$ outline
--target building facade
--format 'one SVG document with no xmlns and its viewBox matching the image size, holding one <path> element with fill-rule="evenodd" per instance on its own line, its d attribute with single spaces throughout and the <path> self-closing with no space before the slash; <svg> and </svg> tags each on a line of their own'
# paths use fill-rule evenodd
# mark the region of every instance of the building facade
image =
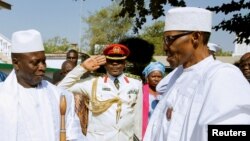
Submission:
<svg viewBox="0 0 250 141">
<path fill-rule="evenodd" d="M 246 53 L 249 52 L 250 52 L 250 45 L 247 45 L 244 43 L 241 44 L 235 43 L 235 46 L 234 51 L 232 55 L 233 56 L 241 56 Z"/>
<path fill-rule="evenodd" d="M 11 41 L 6 37 L 0 33 L 0 60 L 3 62 L 9 62 L 11 58 Z"/>
</svg>

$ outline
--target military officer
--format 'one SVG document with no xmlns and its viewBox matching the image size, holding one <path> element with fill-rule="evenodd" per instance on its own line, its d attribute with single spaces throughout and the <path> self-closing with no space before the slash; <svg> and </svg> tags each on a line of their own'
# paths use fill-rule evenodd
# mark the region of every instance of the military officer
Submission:
<svg viewBox="0 0 250 141">
<path fill-rule="evenodd" d="M 126 59 L 130 52 L 126 46 L 119 44 L 111 44 L 106 47 L 103 52 L 104 55 L 94 56 L 89 58 L 79 65 L 75 67 L 72 71 L 68 73 L 64 79 L 57 85 L 63 87 L 74 93 L 80 93 L 85 94 L 89 96 L 90 100 L 89 104 L 87 106 L 89 110 L 87 133 L 87 139 L 91 141 L 133 141 L 136 137 L 136 139 L 141 140 L 141 134 L 142 104 L 142 84 L 141 80 L 136 79 L 129 75 L 124 74 L 123 71 L 125 67 Z M 100 67 L 103 63 L 106 71 L 106 74 L 99 76 L 90 76 L 84 79 L 79 79 L 84 73 L 93 71 Z"/>
</svg>

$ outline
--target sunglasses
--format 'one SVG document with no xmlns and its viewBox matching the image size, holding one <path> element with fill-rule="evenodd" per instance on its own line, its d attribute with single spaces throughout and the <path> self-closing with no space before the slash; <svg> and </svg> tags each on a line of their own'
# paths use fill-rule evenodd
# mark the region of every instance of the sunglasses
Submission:
<svg viewBox="0 0 250 141">
<path fill-rule="evenodd" d="M 164 36 L 163 40 L 164 40 L 165 45 L 170 45 L 171 44 L 177 39 L 183 36 L 193 33 L 193 31 L 189 32 L 185 32 L 181 34 L 170 36 Z"/>
</svg>

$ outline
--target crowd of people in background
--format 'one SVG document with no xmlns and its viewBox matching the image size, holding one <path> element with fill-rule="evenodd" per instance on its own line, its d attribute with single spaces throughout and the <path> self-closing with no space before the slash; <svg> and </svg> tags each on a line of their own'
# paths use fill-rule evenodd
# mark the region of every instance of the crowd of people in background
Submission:
<svg viewBox="0 0 250 141">
<path fill-rule="evenodd" d="M 82 61 L 78 61 L 80 53 L 73 49 L 67 51 L 65 60 L 62 64 L 60 69 L 54 73 L 52 83 L 44 79 L 46 68 L 46 58 L 40 32 L 32 29 L 13 33 L 12 38 L 11 56 L 13 69 L 9 75 L 0 71 L 0 141 L 27 141 L 31 140 L 44 141 L 57 141 L 61 138 L 60 133 L 62 123 L 61 117 L 66 117 L 65 125 L 66 139 L 72 141 L 167 141 L 206 141 L 208 134 L 208 124 L 250 124 L 250 100 L 250 52 L 245 54 L 233 65 L 216 60 L 215 54 L 220 48 L 219 44 L 209 43 L 212 26 L 212 13 L 206 9 L 191 7 L 171 8 L 166 14 L 166 18 L 163 37 L 164 43 L 163 47 L 172 71 L 167 73 L 165 64 L 152 60 L 154 45 L 140 38 L 128 38 L 116 43 L 112 43 L 106 46 L 100 55 L 86 56 L 80 56 Z M 62 102 L 61 96 L 66 96 L 66 112 L 61 115 L 59 108 Z M 129 69 L 125 69 L 128 62 L 133 66 Z M 144 58 L 138 57 L 140 53 Z"/>
<path fill-rule="evenodd" d="M 66 60 L 62 63 L 61 67 L 62 68 L 57 71 L 53 73 L 52 83 L 55 84 L 59 83 L 65 76 L 69 71 L 70 71 L 77 65 L 78 61 L 78 51 L 77 51 L 73 49 L 69 49 L 71 50 L 67 51 L 66 56 Z"/>
</svg>

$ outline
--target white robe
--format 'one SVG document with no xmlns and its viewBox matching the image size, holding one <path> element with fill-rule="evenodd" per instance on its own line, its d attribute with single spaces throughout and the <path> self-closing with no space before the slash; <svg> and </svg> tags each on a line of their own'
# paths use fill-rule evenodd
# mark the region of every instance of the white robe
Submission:
<svg viewBox="0 0 250 141">
<path fill-rule="evenodd" d="M 222 63 L 214 59 L 210 56 L 200 62 L 190 67 L 185 69 L 181 66 L 177 68 L 159 83 L 157 90 L 163 95 L 163 99 L 158 104 L 151 118 L 145 134 L 144 141 L 207 141 L 207 124 L 250 124 L 250 86 L 238 68 L 230 64 Z M 168 121 L 166 118 L 166 112 L 169 107 L 173 107 L 172 118 Z"/>
<path fill-rule="evenodd" d="M 67 105 L 66 118 L 66 132 L 67 140 L 71 140 L 74 141 L 79 140 L 83 141 L 84 136 L 82 135 L 81 130 L 79 119 L 74 111 L 74 100 L 71 93 L 64 90 L 58 88 L 50 83 L 46 81 L 42 81 L 37 88 L 25 88 L 20 85 L 17 81 L 16 76 L 14 71 L 12 71 L 5 81 L 6 82 L 0 83 L 0 140 L 3 141 L 59 141 L 60 125 L 59 100 L 62 94 L 66 96 Z"/>
</svg>

